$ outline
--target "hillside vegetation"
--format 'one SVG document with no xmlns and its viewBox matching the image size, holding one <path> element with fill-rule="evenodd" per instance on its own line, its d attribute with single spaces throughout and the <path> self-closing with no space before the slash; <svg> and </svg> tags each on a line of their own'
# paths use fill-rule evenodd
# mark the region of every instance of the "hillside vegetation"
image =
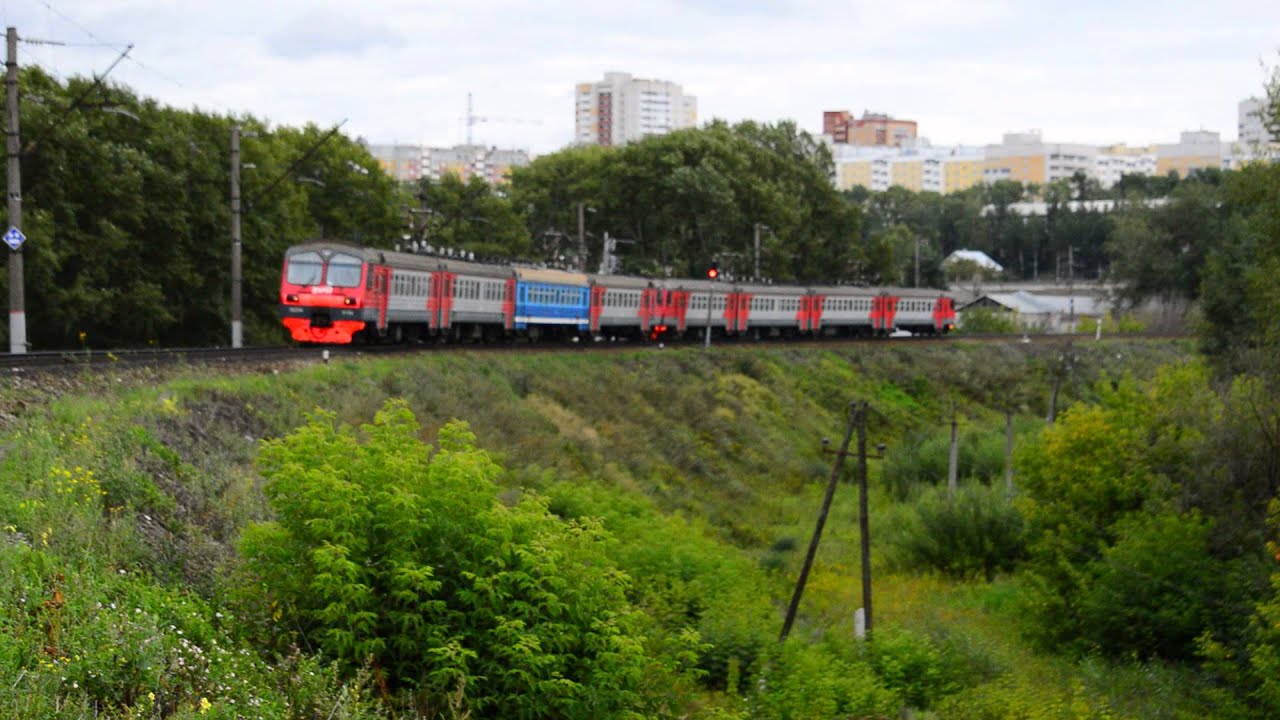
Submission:
<svg viewBox="0 0 1280 720">
<path fill-rule="evenodd" d="M 1275 605 L 1267 580 L 1266 486 L 1252 451 L 1277 414 L 1263 387 L 1243 381 L 1219 389 L 1182 343 L 1102 341 L 1061 347 L 953 343 L 854 347 L 844 351 L 750 347 L 521 355 L 457 352 L 218 377 L 197 370 L 170 377 L 86 378 L 52 398 L 28 383 L 8 381 L 1 392 L 0 513 L 0 717 L 753 717 L 897 717 L 906 709 L 936 717 L 1124 717 L 1265 716 L 1274 708 Z M 860 604 L 856 485 L 841 483 L 789 641 L 776 641 L 832 465 L 821 439 L 838 443 L 854 400 L 871 403 L 870 445 L 885 444 L 885 459 L 870 462 L 875 626 L 869 643 L 855 639 L 854 611 Z M 960 488 L 953 498 L 945 488 L 952 412 L 960 428 Z M 1018 462 L 1011 494 L 1004 480 L 1005 408 L 1014 412 Z M 1050 429 L 1044 421 L 1054 384 L 1065 412 Z"/>
</svg>

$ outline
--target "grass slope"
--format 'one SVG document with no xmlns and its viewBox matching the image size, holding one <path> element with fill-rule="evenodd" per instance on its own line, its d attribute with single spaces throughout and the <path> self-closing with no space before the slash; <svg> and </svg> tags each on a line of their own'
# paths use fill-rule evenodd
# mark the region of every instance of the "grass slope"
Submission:
<svg viewBox="0 0 1280 720">
<path fill-rule="evenodd" d="M 877 647 L 868 653 L 853 641 L 853 610 L 860 604 L 856 489 L 840 486 L 793 636 L 806 650 L 778 654 L 773 646 L 830 469 L 820 440 L 841 438 L 850 401 L 867 400 L 873 409 L 869 442 L 886 444 L 889 463 L 905 464 L 904 447 L 946 434 L 954 412 L 968 441 L 1002 449 L 1005 407 L 1017 413 L 1019 432 L 1035 432 L 1057 377 L 1061 404 L 1090 397 L 1093 383 L 1129 372 L 1142 376 L 1188 352 L 1182 343 L 1106 341 L 1068 349 L 952 343 L 915 346 L 851 346 L 847 351 L 733 347 L 596 354 L 570 351 L 522 356 L 467 352 L 309 366 L 282 372 L 217 377 L 201 370 L 163 378 L 93 379 L 53 389 L 21 383 L 0 387 L 0 598 L 0 715 L 20 717 L 231 717 L 249 706 L 265 717 L 371 717 L 389 713 L 365 678 L 341 678 L 305 648 L 282 658 L 251 646 L 241 623 L 265 621 L 239 612 L 229 582 L 240 528 L 271 517 L 253 461 L 259 440 L 286 435 L 318 407 L 353 425 L 368 422 L 388 398 L 404 398 L 430 439 L 450 419 L 462 419 L 506 469 L 506 486 L 538 491 L 561 517 L 599 517 L 611 536 L 609 555 L 634 579 L 633 601 L 653 619 L 653 652 L 676 658 L 696 636 L 699 682 L 669 689 L 670 715 L 800 717 L 814 713 L 893 714 L 907 706 L 955 717 L 1173 717 L 1195 703 L 1192 679 L 1174 668 L 1116 668 L 1035 655 L 1018 639 L 1010 580 L 960 582 L 897 570 L 892 541 L 907 526 L 912 505 L 877 482 L 882 462 L 871 463 Z M 841 669 L 862 684 L 819 687 L 817 677 Z"/>
</svg>

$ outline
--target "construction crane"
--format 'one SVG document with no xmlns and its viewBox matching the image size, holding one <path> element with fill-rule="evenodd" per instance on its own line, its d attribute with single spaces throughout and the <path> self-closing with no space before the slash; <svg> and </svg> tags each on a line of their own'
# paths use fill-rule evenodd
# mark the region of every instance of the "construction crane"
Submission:
<svg viewBox="0 0 1280 720">
<path fill-rule="evenodd" d="M 466 127 L 466 142 L 468 146 L 473 145 L 473 126 L 479 123 L 501 123 L 538 125 L 542 124 L 540 120 L 530 120 L 519 118 L 510 118 L 478 116 L 474 114 L 472 93 L 468 92 L 465 121 Z"/>
</svg>

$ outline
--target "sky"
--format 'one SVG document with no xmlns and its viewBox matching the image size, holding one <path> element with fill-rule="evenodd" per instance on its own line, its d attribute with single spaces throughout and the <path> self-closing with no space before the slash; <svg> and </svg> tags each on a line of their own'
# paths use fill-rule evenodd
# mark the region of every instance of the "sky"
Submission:
<svg viewBox="0 0 1280 720">
<path fill-rule="evenodd" d="M 575 86 L 614 71 L 677 83 L 697 99 L 699 120 L 792 122 L 818 134 L 823 110 L 872 111 L 918 122 L 919 134 L 937 145 L 1000 143 L 1003 133 L 1039 130 L 1046 142 L 1151 144 L 1176 142 L 1182 130 L 1217 130 L 1225 141 L 1237 138 L 1238 101 L 1261 94 L 1272 69 L 1280 65 L 1280 1 L 914 0 L 710 0 L 586 1 L 548 0 L 0 0 L 4 25 L 18 28 L 20 65 L 37 64 L 61 79 L 104 73 L 129 44 L 134 46 L 107 78 L 169 106 L 260 118 L 273 126 L 342 125 L 343 133 L 373 142 L 450 146 L 467 140 L 468 94 L 472 97 L 474 142 L 548 154 L 572 142 Z"/>
</svg>

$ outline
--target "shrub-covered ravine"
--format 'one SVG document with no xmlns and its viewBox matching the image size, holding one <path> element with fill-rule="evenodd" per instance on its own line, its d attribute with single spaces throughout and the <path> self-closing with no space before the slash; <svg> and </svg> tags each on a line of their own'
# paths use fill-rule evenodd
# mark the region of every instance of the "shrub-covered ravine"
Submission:
<svg viewBox="0 0 1280 720">
<path fill-rule="evenodd" d="M 1268 456 L 1244 449 L 1264 443 L 1276 411 L 1264 382 L 1218 387 L 1181 343 L 1106 340 L 1067 346 L 940 344 L 812 349 L 753 347 L 516 355 L 459 352 L 311 365 L 222 376 L 196 368 L 156 376 L 149 370 L 42 383 L 10 378 L 0 390 L 0 718 L 612 718 L 1177 717 L 1212 714 L 1262 718 L 1277 709 L 1274 553 Z M 869 639 L 858 639 L 853 618 L 861 600 L 855 460 L 847 461 L 789 639 L 777 641 L 834 460 L 821 441 L 841 438 L 852 400 L 868 400 L 874 625 Z M 948 488 L 951 419 L 959 428 L 958 487 Z M 1012 419 L 1015 471 L 1006 477 L 1006 415 Z"/>
</svg>

